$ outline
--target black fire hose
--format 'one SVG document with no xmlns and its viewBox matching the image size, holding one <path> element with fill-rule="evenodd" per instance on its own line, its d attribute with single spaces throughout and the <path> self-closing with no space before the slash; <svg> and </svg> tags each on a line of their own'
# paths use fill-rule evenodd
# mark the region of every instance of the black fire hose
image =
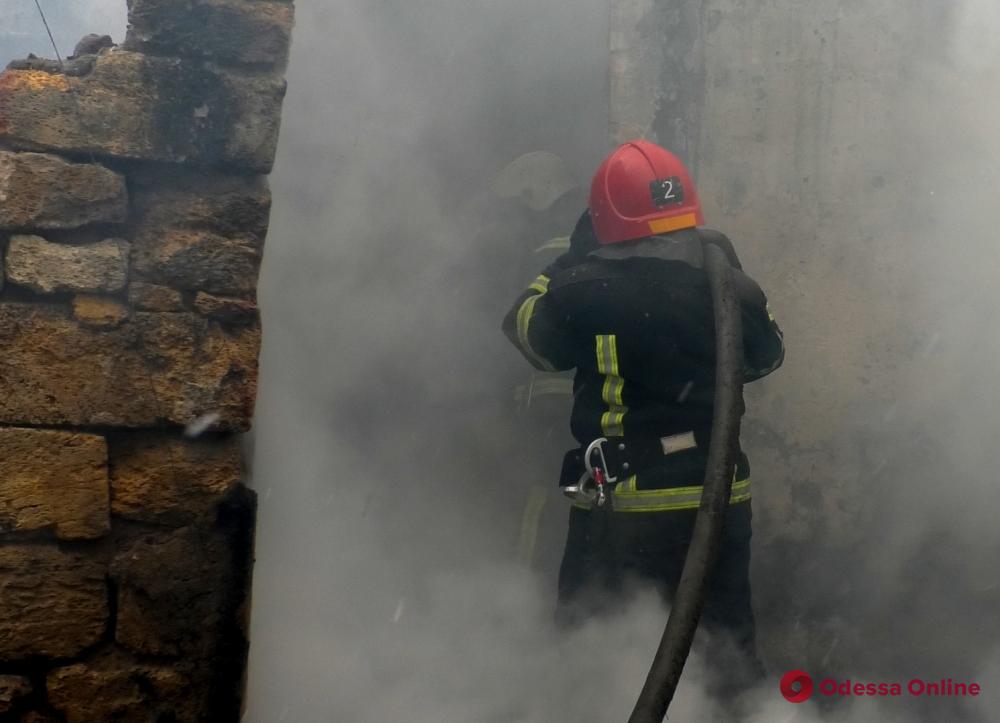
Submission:
<svg viewBox="0 0 1000 723">
<path fill-rule="evenodd" d="M 628 723 L 662 723 L 680 679 L 710 587 L 722 540 L 725 516 L 729 505 L 739 439 L 744 365 L 741 310 L 732 269 L 726 256 L 717 246 L 705 244 L 705 259 L 714 310 L 717 358 L 713 425 L 702 497 L 686 559 L 669 618 L 645 684 Z"/>
</svg>

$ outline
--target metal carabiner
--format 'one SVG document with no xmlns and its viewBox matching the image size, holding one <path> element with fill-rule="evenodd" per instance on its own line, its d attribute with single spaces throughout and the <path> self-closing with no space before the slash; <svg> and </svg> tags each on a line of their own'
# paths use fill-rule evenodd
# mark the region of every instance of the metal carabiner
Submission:
<svg viewBox="0 0 1000 723">
<path fill-rule="evenodd" d="M 608 496 L 606 485 L 617 483 L 617 477 L 608 476 L 608 468 L 603 448 L 603 444 L 609 440 L 603 437 L 595 440 L 587 447 L 584 456 L 585 471 L 576 484 L 563 487 L 563 494 L 576 502 L 592 507 L 602 507 L 606 504 Z M 593 464 L 592 459 L 595 452 L 598 456 L 598 465 Z"/>
<path fill-rule="evenodd" d="M 603 444 L 608 441 L 606 437 L 601 437 L 590 443 L 585 452 L 584 459 L 586 468 L 591 477 L 596 480 L 595 473 L 595 468 L 591 461 L 594 451 L 598 453 L 600 462 L 599 467 L 604 473 L 607 483 L 616 483 L 618 479 L 609 475 L 609 469 L 606 460 L 603 448 Z"/>
<path fill-rule="evenodd" d="M 610 476 L 603 448 L 603 444 L 609 440 L 602 437 L 593 441 L 587 448 L 585 452 L 585 466 L 588 473 L 595 482 L 597 496 L 596 503 L 598 507 L 602 507 L 606 504 L 608 496 L 606 485 L 617 483 L 617 477 Z M 592 458 L 595 450 L 599 458 L 599 465 L 593 465 Z"/>
</svg>

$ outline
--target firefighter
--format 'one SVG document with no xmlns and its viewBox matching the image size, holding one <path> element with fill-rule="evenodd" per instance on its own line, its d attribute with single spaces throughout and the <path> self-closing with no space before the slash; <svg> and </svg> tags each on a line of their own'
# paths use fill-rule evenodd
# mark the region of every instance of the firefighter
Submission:
<svg viewBox="0 0 1000 723">
<path fill-rule="evenodd" d="M 529 273 L 552 262 L 569 248 L 569 231 L 587 200 L 585 184 L 579 182 L 562 158 L 550 151 L 534 151 L 518 156 L 499 171 L 490 183 L 488 205 L 477 217 L 482 225 L 476 236 L 477 263 L 491 269 L 490 282 L 482 288 L 484 309 L 489 304 L 495 317 L 497 300 L 515 294 Z M 520 482 L 517 489 L 506 491 L 516 509 L 510 536 L 520 562 L 554 579 L 558 569 L 562 500 L 560 494 L 549 481 L 558 468 L 558 453 L 572 441 L 564 425 L 572 400 L 572 374 L 528 369 L 512 354 L 498 382 L 505 397 L 508 422 L 513 422 L 504 466 L 508 473 Z M 500 298 L 496 292 L 501 284 L 503 288 Z M 546 473 L 546 463 L 555 468 Z"/>
<path fill-rule="evenodd" d="M 784 356 L 782 336 L 759 286 L 743 270 L 728 237 L 705 228 L 698 193 L 685 166 L 668 150 L 639 139 L 620 146 L 600 165 L 591 185 L 588 207 L 571 236 L 570 248 L 544 270 L 518 298 L 502 323 L 505 334 L 537 370 L 575 370 L 570 430 L 579 446 L 565 455 L 560 485 L 574 496 L 558 582 L 557 619 L 570 623 L 603 610 L 633 579 L 654 584 L 668 602 L 680 576 L 699 504 L 711 432 L 714 394 L 715 350 L 713 309 L 704 262 L 704 248 L 711 243 L 723 250 L 732 265 L 742 308 L 746 382 L 756 380 L 779 368 Z M 749 464 L 743 451 L 738 453 L 723 546 L 702 620 L 708 637 L 703 646 L 713 677 L 713 694 L 746 689 L 764 675 L 757 655 L 749 579 L 751 517 Z M 586 463 L 600 463 L 608 479 L 608 506 L 597 508 Z"/>
</svg>

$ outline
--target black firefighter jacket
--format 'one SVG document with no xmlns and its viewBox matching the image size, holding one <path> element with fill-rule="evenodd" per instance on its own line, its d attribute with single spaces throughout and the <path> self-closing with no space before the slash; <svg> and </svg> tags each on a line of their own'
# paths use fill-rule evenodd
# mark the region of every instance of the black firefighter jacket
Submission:
<svg viewBox="0 0 1000 723">
<path fill-rule="evenodd" d="M 782 335 L 767 307 L 766 297 L 757 284 L 743 272 L 731 243 L 723 234 L 703 229 L 690 229 L 603 247 L 584 239 L 589 232 L 586 214 L 574 233 L 572 249 L 547 267 L 517 300 L 502 322 L 505 334 L 536 368 L 550 371 L 576 369 L 570 431 L 583 447 L 598 437 L 625 438 L 633 449 L 661 449 L 668 455 L 667 440 L 689 436 L 698 441 L 695 449 L 647 472 L 639 487 L 655 488 L 701 483 L 713 412 L 715 367 L 714 316 L 704 260 L 704 244 L 719 245 L 733 265 L 742 307 L 746 382 L 758 379 L 780 367 L 784 354 Z M 748 468 L 738 471 L 739 479 L 749 474 Z"/>
</svg>

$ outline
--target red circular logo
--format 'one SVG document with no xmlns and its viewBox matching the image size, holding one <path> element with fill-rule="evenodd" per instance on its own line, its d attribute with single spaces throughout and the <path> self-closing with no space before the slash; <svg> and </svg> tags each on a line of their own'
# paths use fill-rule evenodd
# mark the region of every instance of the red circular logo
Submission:
<svg viewBox="0 0 1000 723">
<path fill-rule="evenodd" d="M 792 670 L 783 675 L 780 682 L 780 690 L 785 699 L 793 703 L 802 703 L 810 698 L 814 689 L 814 684 L 812 679 L 806 672 L 799 670 Z"/>
</svg>

